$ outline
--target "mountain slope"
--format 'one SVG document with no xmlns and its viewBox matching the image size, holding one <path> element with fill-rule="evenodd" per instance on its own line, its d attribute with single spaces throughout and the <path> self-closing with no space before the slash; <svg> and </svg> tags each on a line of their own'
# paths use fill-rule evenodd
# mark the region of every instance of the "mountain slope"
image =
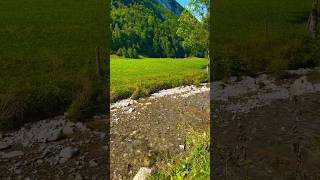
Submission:
<svg viewBox="0 0 320 180">
<path fill-rule="evenodd" d="M 135 58 L 139 55 L 151 57 L 185 57 L 187 53 L 182 46 L 182 39 L 178 37 L 176 33 L 179 15 L 184 9 L 174 0 L 112 0 L 112 7 L 111 15 L 112 21 L 111 27 L 112 35 L 112 41 L 111 52 L 120 56 Z"/>
<path fill-rule="evenodd" d="M 184 9 L 180 4 L 175 1 L 177 0 L 112 0 L 112 5 L 117 7 L 125 5 L 125 6 L 129 6 L 134 4 L 138 4 L 142 5 L 147 8 L 154 10 L 152 11 L 157 11 L 161 10 L 166 9 L 177 15 L 180 15 Z"/>
<path fill-rule="evenodd" d="M 178 3 L 174 0 L 156 0 L 160 3 L 165 7 L 170 10 L 174 13 L 178 15 L 180 15 L 183 10 L 183 7 Z"/>
</svg>

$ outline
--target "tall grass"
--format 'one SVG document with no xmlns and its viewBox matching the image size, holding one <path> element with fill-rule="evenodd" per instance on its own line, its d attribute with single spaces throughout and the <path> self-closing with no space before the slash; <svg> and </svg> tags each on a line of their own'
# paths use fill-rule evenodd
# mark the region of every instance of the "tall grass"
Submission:
<svg viewBox="0 0 320 180">
<path fill-rule="evenodd" d="M 182 157 L 178 157 L 181 159 L 173 159 L 167 160 L 167 165 L 162 167 L 158 167 L 159 171 L 154 174 L 150 179 L 176 179 L 174 180 L 192 179 L 196 180 L 197 179 L 210 179 L 210 143 L 209 132 L 204 133 L 196 132 L 192 130 L 189 135 L 186 141 L 187 149 L 186 154 Z"/>
</svg>

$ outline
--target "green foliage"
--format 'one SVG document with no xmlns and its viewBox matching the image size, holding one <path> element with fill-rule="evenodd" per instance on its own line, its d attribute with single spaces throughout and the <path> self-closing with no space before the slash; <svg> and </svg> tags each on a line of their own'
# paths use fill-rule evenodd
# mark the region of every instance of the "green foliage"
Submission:
<svg viewBox="0 0 320 180">
<path fill-rule="evenodd" d="M 179 27 L 177 30 L 177 35 L 181 37 L 183 40 L 182 44 L 184 48 L 190 51 L 190 55 L 202 57 L 204 57 L 207 51 L 208 47 L 208 33 L 207 29 L 205 29 L 203 24 L 202 24 L 192 15 L 187 11 L 185 11 L 180 15 L 179 22 Z"/>
<path fill-rule="evenodd" d="M 209 133 L 199 133 L 192 131 L 190 135 L 189 135 L 187 139 L 186 144 L 189 149 L 184 157 L 176 161 L 172 160 L 168 160 L 167 167 L 160 167 L 160 171 L 154 175 L 149 179 L 175 179 L 179 180 L 188 179 L 210 179 L 210 140 Z"/>
<path fill-rule="evenodd" d="M 133 1 L 129 3 L 114 0 L 111 13 L 112 22 L 111 26 L 112 36 L 112 43 L 111 50 L 113 54 L 122 55 L 128 58 L 136 58 L 140 55 L 151 57 L 184 57 L 186 53 L 181 43 L 181 39 L 176 34 L 178 16 L 162 6 L 162 5 L 152 2 L 148 3 L 144 1 L 139 2 Z"/>
</svg>

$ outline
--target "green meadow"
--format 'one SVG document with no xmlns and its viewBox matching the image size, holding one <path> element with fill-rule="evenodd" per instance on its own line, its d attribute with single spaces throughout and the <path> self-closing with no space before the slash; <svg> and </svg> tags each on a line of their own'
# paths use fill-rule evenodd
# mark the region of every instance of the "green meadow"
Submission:
<svg viewBox="0 0 320 180">
<path fill-rule="evenodd" d="M 214 25 L 213 23 L 214 28 L 212 30 L 213 36 L 216 41 L 224 44 L 225 42 L 231 43 L 235 40 L 246 40 L 263 36 L 267 36 L 278 39 L 283 38 L 288 38 L 306 36 L 307 34 L 307 24 L 312 5 L 312 1 L 290 0 L 270 0 L 266 1 L 258 0 L 221 0 L 217 1 L 214 1 L 213 13 Z"/>
<path fill-rule="evenodd" d="M 271 0 L 267 1 L 255 0 L 229 0 L 223 1 L 213 1 L 213 5 L 212 15 L 213 21 L 211 33 L 211 39 L 212 65 L 213 71 L 211 79 L 223 79 L 231 76 L 254 75 L 260 72 L 273 73 L 280 77 L 284 74 L 284 70 L 318 66 L 320 63 L 320 55 L 316 47 L 320 44 L 318 39 L 311 39 L 307 29 L 307 25 L 312 5 L 312 1 L 289 0 Z"/>
<path fill-rule="evenodd" d="M 121 99 L 131 97 L 136 98 L 148 95 L 159 90 L 189 84 L 198 84 L 208 81 L 208 76 L 206 70 L 206 65 L 208 64 L 208 60 L 203 58 L 187 58 L 183 59 L 165 58 L 152 58 L 130 59 L 114 56 L 112 55 L 110 65 L 111 101 L 115 101 Z"/>
<path fill-rule="evenodd" d="M 68 111 L 70 115 L 80 115 L 85 106 L 89 106 L 97 97 L 97 85 L 101 89 L 103 85 L 98 85 L 94 74 L 95 68 L 95 49 L 98 45 L 101 49 L 101 58 L 105 59 L 105 49 L 107 27 L 105 3 L 102 1 L 80 0 L 82 1 L 70 0 L 59 1 L 53 0 L 32 0 L 28 1 L 24 0 L 5 0 L 0 2 L 0 106 L 0 127 L 9 128 L 15 127 L 22 123 L 58 115 Z"/>
</svg>

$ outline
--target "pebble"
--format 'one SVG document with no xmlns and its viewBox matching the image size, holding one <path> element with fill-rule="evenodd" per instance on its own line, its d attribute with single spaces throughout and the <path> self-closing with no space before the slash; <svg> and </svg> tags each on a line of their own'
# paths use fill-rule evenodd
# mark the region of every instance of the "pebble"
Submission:
<svg viewBox="0 0 320 180">
<path fill-rule="evenodd" d="M 133 108 L 128 108 L 130 109 L 126 112 L 131 113 L 136 109 Z"/>
<path fill-rule="evenodd" d="M 95 167 L 99 164 L 98 163 L 97 164 L 95 160 L 91 160 L 90 162 L 89 160 L 89 166 L 91 167 Z"/>
<path fill-rule="evenodd" d="M 185 148 L 185 146 L 183 145 L 179 145 L 179 148 L 182 150 L 186 149 Z"/>
<path fill-rule="evenodd" d="M 144 167 L 141 167 L 138 172 L 134 177 L 133 180 L 147 180 L 150 175 L 151 177 L 152 169 Z"/>
<path fill-rule="evenodd" d="M 71 158 L 79 153 L 79 149 L 78 148 L 67 147 L 63 149 L 62 149 L 59 155 L 60 157 L 64 158 L 69 159 Z"/>
<path fill-rule="evenodd" d="M 68 126 L 67 126 L 65 127 L 64 127 L 62 131 L 63 131 L 63 134 L 68 136 L 73 134 L 74 133 L 74 129 L 72 127 Z"/>
</svg>

